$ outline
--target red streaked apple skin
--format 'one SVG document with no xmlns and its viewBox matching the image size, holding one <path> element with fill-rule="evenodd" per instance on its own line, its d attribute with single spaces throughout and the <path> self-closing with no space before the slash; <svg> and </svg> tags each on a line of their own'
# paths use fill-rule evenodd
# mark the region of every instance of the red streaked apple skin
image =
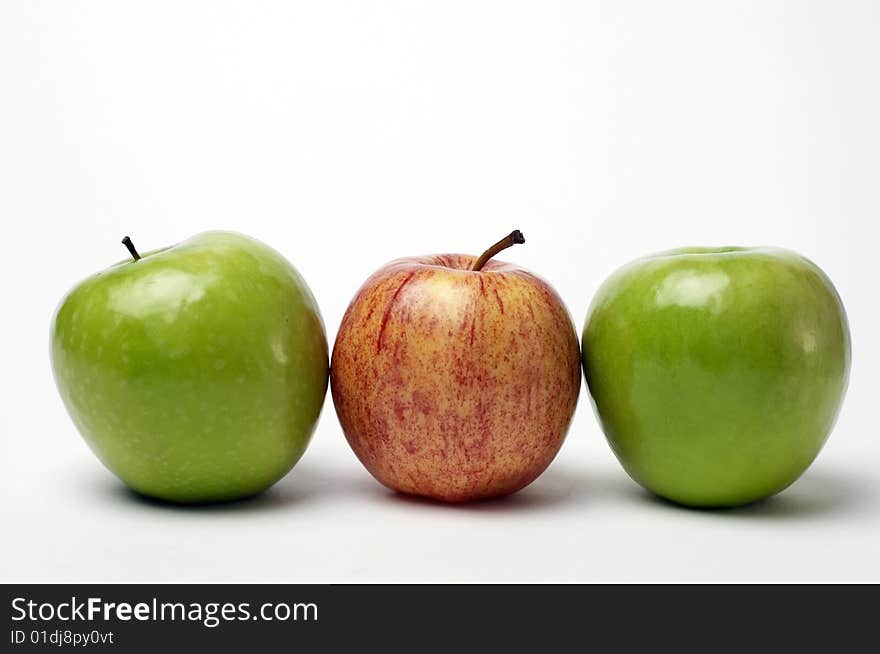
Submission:
<svg viewBox="0 0 880 654">
<path fill-rule="evenodd" d="M 398 491 L 456 502 L 506 495 L 525 487 L 546 469 L 562 445 L 576 406 L 581 380 L 579 343 L 570 317 L 557 293 L 545 281 L 514 265 L 491 261 L 479 273 L 468 270 L 475 258 L 464 255 L 440 255 L 396 260 L 379 270 L 361 287 L 345 313 L 333 351 L 331 369 L 331 389 L 336 410 L 348 442 L 369 472 L 383 484 Z"/>
</svg>

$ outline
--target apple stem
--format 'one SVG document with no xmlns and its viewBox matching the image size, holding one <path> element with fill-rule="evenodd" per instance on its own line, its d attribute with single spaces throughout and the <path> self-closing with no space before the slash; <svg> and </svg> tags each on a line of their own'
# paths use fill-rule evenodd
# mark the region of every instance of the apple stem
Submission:
<svg viewBox="0 0 880 654">
<path fill-rule="evenodd" d="M 125 236 L 122 240 L 122 244 L 124 244 L 135 261 L 137 261 L 141 258 L 129 236 Z"/>
<path fill-rule="evenodd" d="M 518 230 L 514 230 L 508 235 L 503 238 L 489 248 L 476 260 L 471 268 L 472 271 L 480 271 L 491 258 L 503 250 L 508 248 L 516 244 L 525 244 L 525 239 L 522 233 Z"/>
</svg>

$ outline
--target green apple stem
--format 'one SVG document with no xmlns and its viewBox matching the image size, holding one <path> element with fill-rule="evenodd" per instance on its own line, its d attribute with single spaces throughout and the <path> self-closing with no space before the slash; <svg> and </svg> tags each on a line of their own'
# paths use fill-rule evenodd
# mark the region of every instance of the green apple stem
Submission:
<svg viewBox="0 0 880 654">
<path fill-rule="evenodd" d="M 519 230 L 515 230 L 508 235 L 500 240 L 489 248 L 476 260 L 471 268 L 472 271 L 480 271 L 491 258 L 503 250 L 508 248 L 516 244 L 524 244 L 525 240 L 523 235 Z"/>
<path fill-rule="evenodd" d="M 129 236 L 125 236 L 122 240 L 122 244 L 124 244 L 135 261 L 137 261 L 141 258 Z"/>
</svg>

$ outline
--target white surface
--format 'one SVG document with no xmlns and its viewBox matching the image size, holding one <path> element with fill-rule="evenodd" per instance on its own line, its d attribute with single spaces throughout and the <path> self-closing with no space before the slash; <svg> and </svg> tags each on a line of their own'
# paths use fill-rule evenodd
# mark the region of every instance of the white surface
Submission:
<svg viewBox="0 0 880 654">
<path fill-rule="evenodd" d="M 2 223 L 2 524 L 0 580 L 316 581 L 880 580 L 880 445 L 875 418 L 880 365 L 876 249 L 880 208 L 880 4 L 865 2 L 475 2 L 44 2 L 5 0 L 0 6 L 0 219 Z M 603 440 L 584 391 L 567 443 L 545 476 L 506 502 L 451 508 L 393 496 L 368 477 L 345 443 L 329 397 L 314 442 L 297 468 L 271 492 L 253 501 L 211 508 L 173 508 L 136 499 L 99 465 L 77 434 L 53 388 L 47 353 L 48 324 L 56 303 L 75 281 L 126 256 L 118 240 L 126 233 L 145 251 L 211 228 L 237 229 L 272 244 L 295 262 L 320 302 L 331 340 L 352 293 L 376 267 L 397 256 L 450 251 L 478 252 L 514 227 L 522 228 L 529 242 L 506 254 L 554 283 L 580 327 L 592 294 L 612 269 L 641 254 L 682 245 L 774 244 L 800 251 L 825 267 L 848 307 L 855 347 L 850 389 L 838 427 L 816 463 L 795 486 L 769 502 L 731 512 L 692 512 L 655 501 L 626 477 Z"/>
</svg>

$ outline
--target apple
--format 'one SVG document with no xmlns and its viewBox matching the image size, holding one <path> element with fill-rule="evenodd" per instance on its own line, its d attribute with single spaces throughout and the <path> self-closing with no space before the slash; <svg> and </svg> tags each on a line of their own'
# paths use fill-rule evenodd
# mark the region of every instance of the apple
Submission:
<svg viewBox="0 0 880 654">
<path fill-rule="evenodd" d="M 317 421 L 326 392 L 328 377 L 328 346 L 318 307 L 302 277 L 281 255 L 260 242 L 236 233 L 206 232 L 174 246 L 139 256 L 127 236 L 124 240 L 133 257 L 92 276 L 75 287 L 60 303 L 51 324 L 51 359 L 58 390 L 75 425 L 100 460 L 127 485 L 141 494 L 174 502 L 205 502 L 237 499 L 263 491 L 287 473 L 303 454 Z"/>
<path fill-rule="evenodd" d="M 363 465 L 380 483 L 400 492 L 456 502 L 506 495 L 525 487 L 544 471 L 560 448 L 572 419 L 580 385 L 580 354 L 576 331 L 563 303 L 549 284 L 518 266 L 490 260 L 498 251 L 525 240 L 517 230 L 478 257 L 456 254 L 403 258 L 387 264 L 367 280 L 349 305 L 340 326 L 331 361 L 331 394 L 346 438 Z"/>
<path fill-rule="evenodd" d="M 582 342 L 584 372 L 597 415 L 612 449 L 630 476 L 655 494 L 684 505 L 718 507 L 742 505 L 770 496 L 792 484 L 814 460 L 832 430 L 847 387 L 850 364 L 850 337 L 844 306 L 829 278 L 810 260 L 782 248 L 684 248 L 641 258 L 618 270 L 601 286 L 588 312 Z"/>
</svg>

